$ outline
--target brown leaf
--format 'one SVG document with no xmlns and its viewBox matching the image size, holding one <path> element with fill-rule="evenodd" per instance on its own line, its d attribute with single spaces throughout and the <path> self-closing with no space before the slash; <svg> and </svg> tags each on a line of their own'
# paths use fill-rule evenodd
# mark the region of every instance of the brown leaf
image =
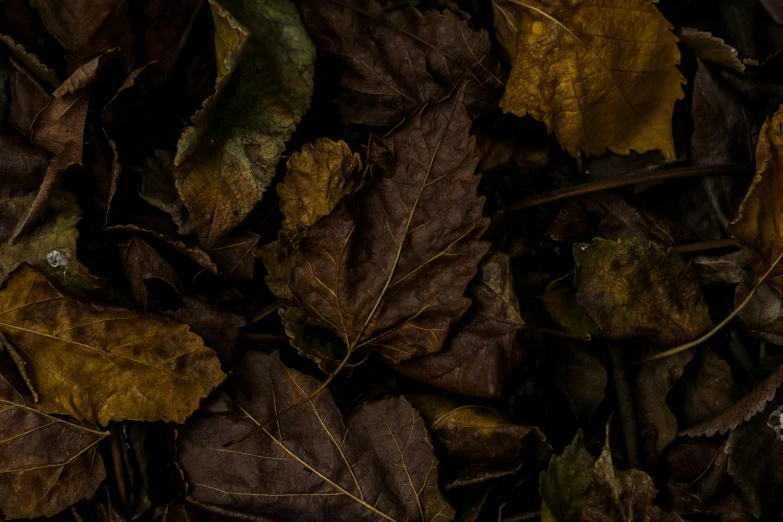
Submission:
<svg viewBox="0 0 783 522">
<path fill-rule="evenodd" d="M 11 36 L 0 34 L 0 42 L 4 43 L 12 55 L 29 70 L 33 72 L 36 78 L 42 80 L 52 87 L 56 87 L 61 82 L 56 72 L 40 61 L 36 55 L 30 52 L 22 45 L 15 42 Z"/>
<path fill-rule="evenodd" d="M 717 433 L 723 434 L 750 420 L 758 413 L 763 411 L 769 402 L 774 399 L 778 388 L 783 382 L 783 364 L 762 382 L 755 387 L 746 395 L 716 416 L 686 430 L 679 434 L 692 437 L 701 436 L 712 436 Z"/>
<path fill-rule="evenodd" d="M 518 458 L 521 448 L 521 440 L 532 432 L 534 436 L 543 441 L 545 437 L 535 428 L 514 424 L 501 413 L 487 407 L 460 404 L 444 397 L 433 395 L 410 395 L 406 397 L 422 416 L 426 422 L 433 439 L 437 451 L 448 467 L 456 468 L 456 479 L 449 487 L 474 485 L 513 474 L 522 466 L 522 461 Z"/>
<path fill-rule="evenodd" d="M 185 204 L 178 194 L 174 181 L 173 172 L 174 166 L 172 157 L 166 150 L 154 150 L 155 157 L 146 159 L 141 170 L 142 176 L 142 188 L 139 196 L 153 206 L 169 214 L 177 228 L 177 233 L 183 235 L 193 233 L 193 225 L 189 219 L 189 214 Z"/>
<path fill-rule="evenodd" d="M 554 131 L 563 148 L 576 157 L 582 150 L 588 155 L 600 155 L 607 149 L 619 154 L 660 150 L 664 157 L 672 159 L 675 155 L 671 124 L 675 102 L 684 97 L 681 85 L 686 81 L 676 67 L 680 62 L 680 54 L 670 24 L 656 9 L 652 0 L 631 0 L 618 4 L 606 4 L 597 0 L 579 2 L 530 0 L 492 0 L 497 36 L 513 67 L 501 105 L 502 110 L 520 116 L 528 114 L 547 125 L 549 132 Z"/>
<path fill-rule="evenodd" d="M 11 358 L 7 353 L 0 353 L 0 437 L 4 442 L 0 457 L 3 472 L 0 476 L 0 509 L 6 520 L 21 518 L 50 517 L 84 498 L 90 499 L 107 474 L 97 444 L 108 434 L 86 424 L 69 421 L 37 411 L 34 400 L 23 380 L 18 375 Z"/>
<path fill-rule="evenodd" d="M 403 374 L 434 386 L 461 394 L 479 397 L 496 397 L 502 394 L 504 379 L 519 367 L 524 357 L 524 352 L 517 339 L 517 334 L 525 325 L 519 308 L 509 256 L 492 249 L 484 258 L 479 266 L 479 273 L 469 287 L 468 294 L 474 302 L 463 327 L 454 332 L 442 351 L 402 362 L 392 367 Z"/>
<path fill-rule="evenodd" d="M 439 351 L 449 329 L 468 308 L 470 301 L 462 296 L 488 246 L 478 240 L 489 223 L 481 214 L 484 200 L 476 195 L 474 140 L 468 136 L 470 120 L 462 102 L 464 88 L 439 104 L 424 107 L 387 136 L 371 143 L 371 159 L 375 181 L 352 196 L 346 197 L 332 213 L 312 227 L 302 246 L 303 257 L 296 267 L 291 287 L 306 314 L 341 337 L 351 352 L 360 347 L 374 348 L 392 362 Z"/>
<path fill-rule="evenodd" d="M 675 252 L 664 250 L 654 244 L 645 246 L 639 242 L 621 239 L 617 242 L 596 238 L 593 244 L 578 244 L 572 247 L 576 266 L 575 285 L 577 289 L 577 300 L 601 329 L 602 335 L 619 340 L 643 337 L 662 344 L 675 346 L 691 340 L 713 326 L 695 271 Z"/>
<path fill-rule="evenodd" d="M 708 514 L 719 517 L 720 522 L 753 522 L 753 516 L 741 499 L 736 493 L 728 493 L 721 498 L 709 509 Z"/>
<path fill-rule="evenodd" d="M 319 381 L 284 366 L 276 355 L 248 352 L 238 368 L 234 400 L 224 395 L 215 396 L 201 413 L 191 418 L 182 430 L 178 442 L 177 459 L 190 486 L 191 503 L 216 513 L 233 517 L 276 520 L 280 522 L 328 519 L 332 520 L 413 521 L 442 522 L 450 520 L 454 514 L 437 489 L 437 461 L 423 420 L 404 398 L 389 398 L 362 405 L 346 423 L 327 390 L 303 407 L 297 408 L 244 441 L 226 449 L 222 443 L 246 433 L 270 417 L 294 404 L 318 387 Z"/>
<path fill-rule="evenodd" d="M 760 3 L 774 20 L 777 24 L 783 24 L 783 3 L 779 0 L 759 0 Z"/>
<path fill-rule="evenodd" d="M 719 414 L 731 406 L 739 396 L 737 386 L 733 379 L 731 369 L 727 362 L 717 356 L 711 348 L 705 348 L 701 352 L 698 362 L 698 369 L 695 375 L 685 382 L 682 410 L 682 418 L 686 426 L 692 426 L 715 416 Z"/>
<path fill-rule="evenodd" d="M 360 184 L 362 163 L 358 153 L 352 153 L 348 145 L 342 140 L 335 142 L 326 138 L 320 138 L 313 144 L 306 143 L 299 152 L 294 152 L 287 161 L 288 170 L 282 182 L 277 185 L 277 192 L 280 199 L 280 209 L 284 216 L 282 229 L 293 229 L 312 226 L 319 220 L 333 211 L 344 195 L 353 194 Z"/>
<path fill-rule="evenodd" d="M 330 373 L 345 356 L 346 350 L 345 343 L 332 332 L 309 321 L 307 317 L 300 308 L 293 307 L 289 308 L 280 308 L 279 313 L 291 346 L 298 349 L 301 356 L 313 360 L 326 373 Z"/>
<path fill-rule="evenodd" d="M 738 50 L 725 43 L 723 39 L 712 35 L 711 33 L 690 27 L 682 27 L 676 31 L 677 36 L 688 51 L 699 59 L 711 63 L 739 72 L 744 72 L 746 67 L 738 57 Z"/>
<path fill-rule="evenodd" d="M 8 114 L 8 123 L 23 135 L 31 135 L 32 126 L 37 114 L 45 108 L 49 100 L 49 95 L 46 89 L 21 65 L 11 58 L 10 62 L 14 70 L 9 80 L 9 90 L 10 100 Z"/>
<path fill-rule="evenodd" d="M 25 144 L 18 137 L 0 135 L 0 191 L 3 197 L 18 195 L 36 188 L 36 175 L 42 172 L 47 162 L 46 150 Z M 8 232 L 4 232 L 0 228 L 0 235 L 7 237 Z"/>
<path fill-rule="evenodd" d="M 27 372 L 39 397 L 38 408 L 43 412 L 64 414 L 104 425 L 113 420 L 163 420 L 181 423 L 224 378 L 214 352 L 203 346 L 203 341 L 184 326 L 165 318 L 93 306 L 65 297 L 29 266 L 23 266 L 9 277 L 0 292 L 0 331 L 8 337 L 26 363 Z"/>
<path fill-rule="evenodd" d="M 587 425 L 593 411 L 604 400 L 608 379 L 608 375 L 606 369 L 600 360 L 592 355 L 587 349 L 576 343 L 570 343 L 558 349 L 554 383 L 558 390 L 565 395 L 574 413 L 583 425 Z"/>
<path fill-rule="evenodd" d="M 143 281 L 150 279 L 159 279 L 167 283 L 180 294 L 184 294 L 184 290 L 176 270 L 149 245 L 141 239 L 132 238 L 128 243 L 119 245 L 126 278 L 129 284 L 134 302 L 139 309 L 145 310 L 147 303 L 147 289 Z"/>
<path fill-rule="evenodd" d="M 267 271 L 267 275 L 264 280 L 268 288 L 278 299 L 287 304 L 296 304 L 296 298 L 290 287 L 293 277 L 295 268 L 301 258 L 301 253 L 299 249 L 299 245 L 304 236 L 302 231 L 279 230 L 278 235 L 278 240 L 258 248 L 254 254 L 261 259 Z"/>
<path fill-rule="evenodd" d="M 234 230 L 215 243 L 213 247 L 208 250 L 210 256 L 216 263 L 219 275 L 247 281 L 252 281 L 254 274 L 255 259 L 254 253 L 257 248 L 260 236 L 252 232 L 244 230 Z"/>
<path fill-rule="evenodd" d="M 450 93 L 461 81 L 465 81 L 465 105 L 473 118 L 493 104 L 504 86 L 505 74 L 493 53 L 486 30 L 474 31 L 453 12 L 429 10 L 422 12 L 414 8 L 386 8 L 378 0 L 307 0 L 302 4 L 305 20 L 321 50 L 336 54 L 344 65 L 340 82 L 346 90 L 341 96 L 341 115 L 346 122 L 382 126 L 395 125 L 425 102 L 436 102 Z"/>
<path fill-rule="evenodd" d="M 590 336 L 598 333 L 599 328 L 576 299 L 576 290 L 572 284 L 572 278 L 569 274 L 548 284 L 544 293 L 540 298 L 544 305 L 547 313 L 552 321 L 559 326 L 567 333 L 577 335 Z"/>
</svg>

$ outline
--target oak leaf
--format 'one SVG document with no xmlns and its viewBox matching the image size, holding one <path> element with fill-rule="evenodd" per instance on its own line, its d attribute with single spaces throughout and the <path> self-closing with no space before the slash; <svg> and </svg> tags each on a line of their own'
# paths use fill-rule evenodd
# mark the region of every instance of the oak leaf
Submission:
<svg viewBox="0 0 783 522">
<path fill-rule="evenodd" d="M 161 420 L 181 423 L 225 377 L 214 352 L 203 345 L 203 341 L 188 328 L 167 318 L 93 306 L 65 296 L 28 265 L 23 265 L 9 277 L 0 291 L 0 332 L 6 335 L 26 364 L 26 371 L 39 398 L 38 407 L 42 412 L 68 415 L 103 425 L 112 420 Z"/>
<path fill-rule="evenodd" d="M 285 144 L 310 104 L 313 87 L 313 66 L 315 51 L 301 22 L 294 3 L 289 0 L 273 0 L 262 3 L 246 3 L 231 0 L 221 3 L 211 0 L 218 68 L 215 94 L 204 101 L 203 108 L 191 118 L 194 125 L 185 129 L 178 143 L 174 174 L 178 191 L 187 205 L 202 245 L 209 249 L 227 232 L 245 219 L 270 184 Z"/>
<path fill-rule="evenodd" d="M 7 520 L 20 518 L 51 517 L 71 505 L 84 498 L 91 498 L 107 474 L 97 444 L 108 434 L 86 424 L 66 420 L 37 411 L 34 399 L 25 383 L 17 373 L 11 358 L 7 353 L 0 353 L 0 438 L 3 442 L 0 458 L 0 510 Z"/>
<path fill-rule="evenodd" d="M 306 0 L 302 6 L 305 20 L 321 49 L 337 55 L 344 65 L 340 83 L 348 90 L 340 97 L 342 118 L 347 122 L 368 125 L 388 126 L 395 125 L 425 102 L 435 102 L 447 95 L 462 81 L 466 81 L 465 105 L 473 118 L 494 103 L 504 85 L 505 73 L 491 51 L 491 44 L 486 30 L 475 31 L 453 12 L 430 10 L 422 12 L 415 8 L 384 7 L 378 0 Z"/>
<path fill-rule="evenodd" d="M 675 157 L 671 123 L 675 102 L 684 97 L 681 85 L 686 81 L 676 67 L 681 59 L 670 24 L 656 9 L 653 0 L 632 0 L 619 4 L 608 5 L 598 0 L 575 2 L 568 0 L 492 0 L 497 35 L 512 64 L 511 74 L 500 107 L 520 117 L 528 114 L 545 123 L 550 132 L 554 131 L 563 148 L 576 157 L 582 151 L 590 155 L 602 154 L 607 149 L 619 154 L 629 154 L 631 150 L 641 153 L 659 149 L 665 158 Z"/>
<path fill-rule="evenodd" d="M 575 283 L 578 301 L 600 328 L 603 335 L 617 340 L 644 337 L 661 344 L 675 345 L 692 340 L 712 326 L 707 306 L 694 270 L 675 252 L 664 250 L 654 244 L 646 246 L 635 240 L 610 241 L 598 238 L 591 244 L 576 244 L 573 249 L 576 268 Z"/>
<path fill-rule="evenodd" d="M 318 387 L 319 381 L 284 366 L 277 355 L 249 352 L 238 366 L 233 397 L 223 394 L 213 397 L 202 412 L 188 420 L 178 439 L 177 458 L 189 486 L 190 502 L 215 513 L 234 517 L 291 521 L 348 520 L 445 522 L 453 518 L 454 512 L 437 490 L 438 464 L 423 420 L 403 397 L 393 397 L 362 405 L 346 422 L 329 393 L 325 391 L 247 439 L 228 448 L 223 447 L 224 442 L 249 430 L 302 399 Z"/>
<path fill-rule="evenodd" d="M 311 227 L 301 246 L 302 257 L 295 269 L 291 287 L 306 315 L 341 336 L 350 353 L 361 346 L 374 349 L 393 362 L 438 351 L 447 336 L 448 330 L 467 309 L 470 302 L 463 294 L 488 246 L 478 240 L 490 221 L 482 216 L 484 198 L 477 196 L 475 140 L 469 137 L 470 118 L 463 104 L 464 87 L 439 104 L 423 107 L 390 134 L 371 143 L 370 162 L 374 181 L 355 194 L 345 198 L 332 213 Z"/>
</svg>

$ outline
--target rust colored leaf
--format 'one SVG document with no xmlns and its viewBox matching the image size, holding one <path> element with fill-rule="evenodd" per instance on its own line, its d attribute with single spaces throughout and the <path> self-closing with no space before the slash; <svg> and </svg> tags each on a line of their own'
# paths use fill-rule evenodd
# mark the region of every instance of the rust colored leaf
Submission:
<svg viewBox="0 0 783 522">
<path fill-rule="evenodd" d="M 103 425 L 112 420 L 161 420 L 181 423 L 225 377 L 213 351 L 205 347 L 202 340 L 185 326 L 166 318 L 115 309 L 93 307 L 65 296 L 26 264 L 11 275 L 0 290 L 0 331 L 10 339 L 26 364 L 26 370 L 39 397 L 38 408 L 43 412 L 69 415 Z"/>
<path fill-rule="evenodd" d="M 470 120 L 462 102 L 465 89 L 461 89 L 439 104 L 424 107 L 389 135 L 372 143 L 370 160 L 375 181 L 354 195 L 346 197 L 332 213 L 312 227 L 302 246 L 303 257 L 295 269 L 291 287 L 306 314 L 341 337 L 351 352 L 360 347 L 374 348 L 392 362 L 439 351 L 449 328 L 468 308 L 470 301 L 462 296 L 488 246 L 478 240 L 490 221 L 482 216 L 483 199 L 475 195 L 479 177 L 473 174 L 477 161 L 474 153 L 475 143 L 468 135 Z"/>
<path fill-rule="evenodd" d="M 438 464 L 423 420 L 404 398 L 397 397 L 364 404 L 346 422 L 327 391 L 258 432 L 250 438 L 227 449 L 222 446 L 225 441 L 239 436 L 305 397 L 319 386 L 318 381 L 284 366 L 276 356 L 250 351 L 238 366 L 234 396 L 230 400 L 225 394 L 216 396 L 204 407 L 205 411 L 191 418 L 182 430 L 178 443 L 177 459 L 190 486 L 191 503 L 216 513 L 234 517 L 296 522 L 327 519 L 414 522 L 444 522 L 452 519 L 454 512 L 441 496 L 437 488 Z"/>
</svg>

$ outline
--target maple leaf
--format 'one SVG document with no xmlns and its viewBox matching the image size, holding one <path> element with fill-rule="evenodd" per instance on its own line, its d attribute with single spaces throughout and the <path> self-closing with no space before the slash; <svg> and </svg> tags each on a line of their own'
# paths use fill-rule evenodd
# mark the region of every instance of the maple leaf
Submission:
<svg viewBox="0 0 783 522">
<path fill-rule="evenodd" d="M 252 437 L 229 448 L 222 446 L 226 440 L 244 433 L 307 396 L 319 385 L 318 381 L 283 365 L 277 356 L 249 351 L 237 368 L 234 396 L 230 399 L 224 394 L 213 397 L 201 413 L 187 421 L 177 442 L 177 459 L 190 486 L 190 502 L 219 514 L 238 517 L 273 518 L 280 521 L 355 520 L 414 522 L 444 522 L 452 519 L 454 512 L 441 496 L 437 488 L 438 464 L 423 420 L 404 398 L 392 397 L 362 405 L 346 423 L 328 392 L 323 392 L 304 407 L 295 409 L 272 425 L 256 432 Z"/>
<path fill-rule="evenodd" d="M 109 434 L 88 425 L 66 420 L 37 411 L 34 399 L 25 383 L 17 373 L 9 353 L 0 353 L 0 438 L 3 442 L 3 448 L 0 452 L 0 463 L 3 471 L 0 475 L 0 510 L 7 520 L 22 518 L 51 517 L 71 505 L 84 498 L 91 498 L 106 475 L 102 458 L 98 450 L 98 443 Z"/>
<path fill-rule="evenodd" d="M 470 301 L 462 296 L 488 246 L 478 240 L 489 222 L 481 214 L 484 200 L 475 194 L 479 177 L 473 174 L 477 160 L 474 153 L 475 141 L 468 136 L 470 120 L 462 102 L 464 88 L 439 104 L 424 107 L 389 135 L 372 143 L 370 160 L 376 180 L 352 196 L 346 197 L 334 211 L 311 228 L 301 247 L 302 257 L 295 269 L 291 287 L 305 313 L 311 318 L 339 335 L 347 345 L 349 354 L 359 347 L 373 348 L 393 362 L 438 351 L 445 339 L 449 328 L 468 308 Z"/>
<path fill-rule="evenodd" d="M 578 2 L 568 0 L 492 0 L 497 36 L 513 65 L 505 93 L 500 105 L 503 110 L 521 116 L 528 114 L 545 123 L 550 132 L 554 131 L 563 148 L 576 157 L 582 151 L 590 155 L 602 154 L 607 149 L 619 154 L 660 150 L 664 157 L 673 158 L 675 154 L 671 123 L 675 102 L 684 97 L 681 85 L 686 81 L 675 66 L 680 63 L 680 54 L 669 22 L 655 9 L 654 0 L 630 0 L 614 7 L 597 0 Z"/>
<path fill-rule="evenodd" d="M 396 9 L 384 6 L 376 0 L 306 0 L 302 5 L 305 20 L 321 48 L 338 56 L 344 65 L 340 83 L 348 90 L 340 98 L 343 119 L 352 123 L 385 126 L 395 125 L 425 102 L 435 102 L 446 96 L 462 81 L 466 82 L 465 103 L 471 115 L 475 117 L 494 103 L 504 85 L 505 74 L 493 54 L 486 30 L 473 31 L 467 22 L 448 10 L 441 13 L 432 9 L 423 13 L 414 8 Z"/>
<path fill-rule="evenodd" d="M 215 93 L 204 101 L 203 108 L 191 118 L 194 126 L 185 129 L 178 143 L 174 174 L 178 191 L 187 205 L 202 245 L 209 248 L 247 216 L 271 182 L 284 145 L 309 106 L 313 88 L 313 66 L 315 51 L 300 20 L 295 5 L 289 0 L 273 0 L 250 4 L 230 0 L 222 3 L 210 0 L 214 23 L 218 70 Z"/>
<path fill-rule="evenodd" d="M 64 414 L 104 425 L 113 420 L 133 419 L 182 422 L 225 377 L 214 352 L 204 346 L 202 340 L 185 326 L 163 317 L 133 313 L 121 309 L 97 308 L 64 296 L 32 268 L 24 265 L 11 274 L 0 291 L 0 332 L 8 337 L 26 365 L 26 370 L 39 397 L 38 407 L 42 412 Z"/>
</svg>

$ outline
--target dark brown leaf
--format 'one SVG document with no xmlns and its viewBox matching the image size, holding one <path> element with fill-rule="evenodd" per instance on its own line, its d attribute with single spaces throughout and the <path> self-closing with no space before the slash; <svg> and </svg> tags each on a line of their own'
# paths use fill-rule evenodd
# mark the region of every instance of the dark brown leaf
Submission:
<svg viewBox="0 0 783 522">
<path fill-rule="evenodd" d="M 706 348 L 701 351 L 698 361 L 698 370 L 685 384 L 682 408 L 683 418 L 685 426 L 691 426 L 716 416 L 731 406 L 741 394 L 732 376 L 731 368 L 728 363 L 716 355 L 712 349 Z"/>
<path fill-rule="evenodd" d="M 389 126 L 396 124 L 426 102 L 435 102 L 444 97 L 462 81 L 466 81 L 465 106 L 474 117 L 494 103 L 504 88 L 505 74 L 491 51 L 491 45 L 486 30 L 473 31 L 466 22 L 450 11 L 440 12 L 433 10 L 422 12 L 414 8 L 383 7 L 378 0 L 308 0 L 303 3 L 304 18 L 321 50 L 336 54 L 344 64 L 341 82 L 346 91 L 341 97 L 341 111 L 344 121 L 368 125 Z"/>
<path fill-rule="evenodd" d="M 739 72 L 744 72 L 746 67 L 738 56 L 738 51 L 729 45 L 722 39 L 712 35 L 711 33 L 690 27 L 683 27 L 676 32 L 684 46 L 690 54 L 694 55 L 699 59 L 708 62 Z"/>
<path fill-rule="evenodd" d="M 119 245 L 126 278 L 129 284 L 134 302 L 139 309 L 146 310 L 148 293 L 145 284 L 145 280 L 152 279 L 158 279 L 167 283 L 180 294 L 184 294 L 183 287 L 176 270 L 149 245 L 143 240 L 133 237 L 128 243 Z"/>
<path fill-rule="evenodd" d="M 204 412 L 190 419 L 179 434 L 177 459 L 190 486 L 190 500 L 196 505 L 222 515 L 260 520 L 315 522 L 326 519 L 415 522 L 444 522 L 452 519 L 454 513 L 437 490 L 437 461 L 423 420 L 404 398 L 389 398 L 362 405 L 346 423 L 327 391 L 304 406 L 296 409 L 246 440 L 227 449 L 222 443 L 246 433 L 259 423 L 294 404 L 318 387 L 318 381 L 284 366 L 276 356 L 250 351 L 237 367 L 236 391 L 233 400 L 222 394 L 214 397 L 204 408 Z"/>
<path fill-rule="evenodd" d="M 576 300 L 576 290 L 572 283 L 573 277 L 569 274 L 548 284 L 544 293 L 540 298 L 544 305 L 551 320 L 561 328 L 564 332 L 575 335 L 579 335 L 587 337 L 599 333 L 599 328 L 582 307 Z"/>
<path fill-rule="evenodd" d="M 49 95 L 45 88 L 21 65 L 11 58 L 10 62 L 14 70 L 9 80 L 9 90 L 10 100 L 8 114 L 8 123 L 23 135 L 30 135 L 32 131 L 32 126 L 37 114 L 45 108 L 49 100 Z"/>
<path fill-rule="evenodd" d="M 565 395 L 574 413 L 583 425 L 587 425 L 593 411 L 604 400 L 608 377 L 606 369 L 600 360 L 591 354 L 587 348 L 575 343 L 570 343 L 557 349 L 557 363 L 554 381 L 556 388 Z"/>
<path fill-rule="evenodd" d="M 475 194 L 479 177 L 473 174 L 476 164 L 474 140 L 468 136 L 470 120 L 462 102 L 464 89 L 438 104 L 424 107 L 387 136 L 371 143 L 371 159 L 374 181 L 354 195 L 344 198 L 334 212 L 314 225 L 302 245 L 303 257 L 295 269 L 292 288 L 307 315 L 335 332 L 346 342 L 349 352 L 361 347 L 373 348 L 393 362 L 439 351 L 449 329 L 468 308 L 470 301 L 462 296 L 488 246 L 478 240 L 489 223 L 481 214 L 484 200 Z"/>
<path fill-rule="evenodd" d="M 0 194 L 5 197 L 13 195 L 18 195 L 33 190 L 37 187 L 36 178 L 43 170 L 47 161 L 46 150 L 23 143 L 17 137 L 0 135 Z M 7 237 L 7 233 L 0 232 L 2 236 Z"/>
<path fill-rule="evenodd" d="M 258 245 L 260 236 L 252 232 L 243 230 L 234 230 L 216 242 L 208 251 L 218 268 L 218 273 L 224 276 L 247 281 L 252 280 L 254 275 L 255 259 L 254 253 Z"/>
</svg>

